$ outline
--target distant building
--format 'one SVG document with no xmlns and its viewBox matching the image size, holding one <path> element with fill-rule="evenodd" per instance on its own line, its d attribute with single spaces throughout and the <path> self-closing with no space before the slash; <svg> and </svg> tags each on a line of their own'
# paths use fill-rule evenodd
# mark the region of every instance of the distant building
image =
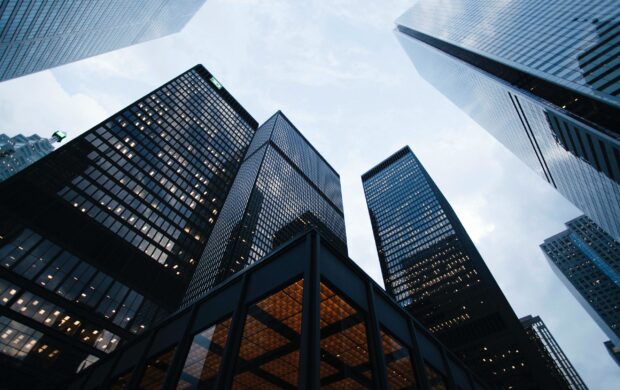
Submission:
<svg viewBox="0 0 620 390">
<path fill-rule="evenodd" d="M 530 343 L 518 319 L 460 221 L 448 202 L 409 147 L 404 147 L 361 176 L 363 184 L 385 286 L 388 293 L 450 348 L 475 372 L 494 388 L 562 388 L 548 373 L 544 363 Z"/>
<path fill-rule="evenodd" d="M 558 381 L 564 384 L 566 388 L 573 390 L 587 390 L 587 387 L 549 330 L 539 316 L 533 317 L 529 315 L 520 319 L 520 320 L 530 339 L 537 349 L 541 357 L 545 360 L 549 372 L 556 377 Z"/>
<path fill-rule="evenodd" d="M 343 253 L 347 253 L 345 226 L 339 175 L 281 112 L 277 112 L 258 128 L 221 212 L 212 234 L 198 263 L 198 267 L 186 294 L 184 305 L 190 304 L 213 287 L 266 255 L 277 246 L 303 231 L 314 228 L 320 231 L 322 236 Z"/>
<path fill-rule="evenodd" d="M 545 240 L 541 247 L 553 270 L 560 279 L 609 338 L 614 346 L 620 346 L 620 244 L 596 224 L 586 216 L 581 216 L 566 223 L 568 229 Z"/>
<path fill-rule="evenodd" d="M 55 131 L 51 138 L 42 138 L 38 135 L 25 136 L 20 134 L 14 137 L 10 137 L 4 134 L 0 134 L 0 182 L 3 181 L 37 161 L 54 150 L 53 144 L 61 142 L 66 136 L 65 132 Z"/>
<path fill-rule="evenodd" d="M 617 0 L 531 0 L 509 1 L 481 0 L 454 0 L 447 2 L 420 0 L 397 20 L 396 36 L 414 64 L 418 73 L 466 113 L 564 196 L 616 239 L 620 242 L 620 58 L 617 54 L 620 48 L 617 32 L 620 25 Z"/>
<path fill-rule="evenodd" d="M 0 2 L 0 81 L 6 80 L 51 68 L 114 50 L 179 32 L 207 0 L 148 0 L 114 1 L 102 0 L 70 1 L 11 0 Z"/>
<path fill-rule="evenodd" d="M 121 110 L 23 171 L 0 184 L 0 346 L 1 388 L 51 388 L 87 365 L 111 352 L 177 309 L 257 127 L 257 123 L 205 68 L 199 65 L 187 71 Z"/>
<path fill-rule="evenodd" d="M 73 389 L 103 388 L 108 389 L 353 389 L 481 390 L 489 388 L 422 325 L 400 307 L 350 259 L 314 231 L 294 238 L 253 265 L 235 274 L 192 304 L 159 324 L 150 335 L 143 335 L 78 375 L 66 388 Z"/>
</svg>

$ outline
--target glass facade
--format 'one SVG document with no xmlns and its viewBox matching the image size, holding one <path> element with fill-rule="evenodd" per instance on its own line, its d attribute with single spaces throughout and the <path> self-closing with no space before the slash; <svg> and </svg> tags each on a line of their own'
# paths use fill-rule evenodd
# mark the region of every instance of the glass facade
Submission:
<svg viewBox="0 0 620 390">
<path fill-rule="evenodd" d="M 192 304 L 117 351 L 76 376 L 68 388 L 89 390 L 98 387 L 126 388 L 231 389 L 401 389 L 438 390 L 451 388 L 467 390 L 482 389 L 487 387 L 426 330 L 400 307 L 354 263 L 314 232 L 297 237 L 253 266 L 234 275 Z"/>
<path fill-rule="evenodd" d="M 205 249 L 184 300 L 185 306 L 234 273 L 257 261 L 275 248 L 300 232 L 313 228 L 317 229 L 341 251 L 347 254 L 345 229 L 339 175 L 308 142 L 282 113 L 278 112 L 258 128 L 232 187 L 229 197 L 221 210 L 221 214 Z"/>
<path fill-rule="evenodd" d="M 477 250 L 452 209 L 412 151 L 406 146 L 363 175 L 362 179 L 386 290 L 400 304 L 410 312 L 443 342 L 454 351 L 476 372 L 491 385 L 498 388 L 521 387 L 555 384 L 544 372 L 544 366 L 531 348 L 521 325 Z"/>
<path fill-rule="evenodd" d="M 129 2 L 117 0 L 65 1 L 8 0 L 0 2 L 0 81 L 18 77 L 107 52 L 174 33 L 180 31 L 204 3 L 206 0 L 137 0 Z"/>
<path fill-rule="evenodd" d="M 620 244 L 586 216 L 582 216 L 566 223 L 568 229 L 545 240 L 541 248 L 555 273 L 615 345 L 620 345 L 620 288 Z"/>
<path fill-rule="evenodd" d="M 559 382 L 563 383 L 565 387 L 574 390 L 587 390 L 587 387 L 545 324 L 540 317 L 529 315 L 520 319 L 523 326 L 532 343 L 536 346 L 539 353 L 546 363 L 548 369 L 556 378 Z"/>
<path fill-rule="evenodd" d="M 39 344 L 55 348 L 59 358 L 48 364 L 49 372 L 38 372 L 34 367 L 39 364 L 26 354 L 14 378 L 23 387 L 20 376 L 40 380 L 59 380 L 110 352 L 177 308 L 186 289 L 257 126 L 256 122 L 226 91 L 212 82 L 213 76 L 201 66 L 196 66 L 112 116 L 66 145 L 0 184 L 0 204 L 8 206 L 0 208 L 0 315 L 8 320 L 0 328 L 30 343 L 0 357 L 12 365 L 16 354 L 35 353 Z"/>
<path fill-rule="evenodd" d="M 433 2 L 422 0 L 398 20 L 396 35 L 421 76 L 462 109 L 506 147 L 615 238 L 620 239 L 620 91 L 620 62 L 615 54 L 620 48 L 617 38 L 617 5 L 613 0 L 588 2 L 568 1 L 546 1 L 494 2 L 465 0 L 454 2 Z"/>
<path fill-rule="evenodd" d="M 0 134 L 0 182 L 17 173 L 54 150 L 53 144 L 59 140 L 56 138 L 42 138 L 36 134 L 27 137 L 20 134 L 14 137 L 10 137 L 4 134 Z"/>
</svg>

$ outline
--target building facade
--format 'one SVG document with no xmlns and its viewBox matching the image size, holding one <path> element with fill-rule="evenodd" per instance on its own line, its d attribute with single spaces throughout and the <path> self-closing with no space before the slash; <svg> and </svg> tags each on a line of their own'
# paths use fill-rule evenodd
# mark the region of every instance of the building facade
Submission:
<svg viewBox="0 0 620 390">
<path fill-rule="evenodd" d="M 59 381 L 89 363 L 103 356 L 177 309 L 256 129 L 257 123 L 203 66 L 198 65 L 140 99 L 52 153 L 0 184 L 0 307 L 0 363 L 3 368 L 3 384 L 19 388 L 35 388 Z"/>
<path fill-rule="evenodd" d="M 180 31 L 204 3 L 207 0 L 136 0 L 131 2 L 98 0 L 79 1 L 8 0 L 0 2 L 0 81 L 6 80 L 55 67 L 75 61 L 171 34 Z"/>
<path fill-rule="evenodd" d="M 200 299 L 114 354 L 94 365 L 80 375 L 67 387 L 72 390 L 102 388 L 151 389 L 161 388 L 170 389 L 361 389 L 480 390 L 488 388 L 417 321 L 401 308 L 351 260 L 313 231 L 292 239 L 260 261 L 232 276 Z"/>
<path fill-rule="evenodd" d="M 562 388 L 546 373 L 544 364 L 532 347 L 519 321 L 476 248 L 449 204 L 409 147 L 404 147 L 363 175 L 362 179 L 385 286 L 388 293 L 450 348 L 475 372 L 494 388 Z"/>
<path fill-rule="evenodd" d="M 617 2 L 613 0 L 597 0 L 585 2 L 577 0 L 522 1 L 504 2 L 476 0 L 441 1 L 421 0 L 397 21 L 396 35 L 420 75 L 471 117 L 564 196 L 616 239 L 620 241 L 620 59 L 616 54 L 620 48 L 616 35 L 620 24 Z"/>
<path fill-rule="evenodd" d="M 587 390 L 587 387 L 545 324 L 539 316 L 533 317 L 529 315 L 520 319 L 522 325 L 531 341 L 536 347 L 539 354 L 545 360 L 548 371 L 553 374 L 558 382 L 563 383 L 565 387 L 574 390 Z"/>
<path fill-rule="evenodd" d="M 38 135 L 25 136 L 21 134 L 11 137 L 4 134 L 0 134 L 0 182 L 17 173 L 54 150 L 54 144 L 62 141 L 66 136 L 65 132 L 55 131 L 51 138 L 42 138 Z"/>
<path fill-rule="evenodd" d="M 319 230 L 324 237 L 345 254 L 347 250 L 342 198 L 339 175 L 281 112 L 277 112 L 257 130 L 211 236 L 207 244 L 184 300 L 184 305 L 188 305 L 212 288 L 232 275 L 263 257 L 280 244 L 301 231 L 313 228 Z"/>
<path fill-rule="evenodd" d="M 604 332 L 615 346 L 620 345 L 620 244 L 616 241 L 595 223 L 584 215 L 566 223 L 568 229 L 545 240 L 541 247 L 552 269 L 560 279 Z"/>
</svg>

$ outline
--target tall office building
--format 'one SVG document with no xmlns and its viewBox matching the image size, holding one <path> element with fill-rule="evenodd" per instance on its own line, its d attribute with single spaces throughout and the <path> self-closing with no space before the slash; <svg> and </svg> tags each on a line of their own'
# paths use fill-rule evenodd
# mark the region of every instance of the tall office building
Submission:
<svg viewBox="0 0 620 390">
<path fill-rule="evenodd" d="M 178 307 L 257 126 L 254 120 L 204 67 L 198 65 L 145 96 L 24 170 L 0 184 L 0 352 L 3 385 L 16 388 L 34 388 L 51 384 L 111 351 Z"/>
<path fill-rule="evenodd" d="M 114 1 L 106 0 L 70 1 L 8 0 L 0 2 L 0 81 L 6 80 L 36 72 L 164 36 L 180 31 L 207 0 L 152 0 Z"/>
<path fill-rule="evenodd" d="M 25 136 L 21 134 L 11 137 L 4 134 L 0 134 L 0 182 L 15 174 L 48 154 L 54 150 L 54 144 L 62 141 L 67 135 L 61 131 L 55 131 L 51 138 L 43 138 L 38 135 Z"/>
<path fill-rule="evenodd" d="M 542 388 L 562 388 L 546 373 L 544 363 L 534 351 L 518 319 L 470 238 L 451 207 L 409 147 L 405 147 L 362 175 L 363 184 L 386 290 L 444 343 L 461 357 L 469 367 L 495 388 L 532 388 L 538 386 Z"/>
<path fill-rule="evenodd" d="M 322 236 L 343 254 L 347 253 L 345 226 L 339 175 L 283 114 L 279 111 L 259 127 L 250 146 L 211 236 L 207 244 L 184 300 L 184 306 L 191 304 L 214 286 L 263 257 L 276 247 L 302 231 L 313 228 L 321 232 Z"/>
<path fill-rule="evenodd" d="M 538 352 L 545 362 L 548 370 L 559 382 L 563 383 L 566 388 L 573 390 L 587 390 L 587 387 L 571 363 L 568 359 L 555 339 L 540 317 L 528 315 L 520 319 L 522 325 L 533 344 L 536 346 Z"/>
<path fill-rule="evenodd" d="M 528 0 L 506 2 L 486 0 L 462 0 L 450 1 L 420 0 L 397 21 L 396 35 L 421 76 L 441 92 L 592 219 L 616 239 L 620 241 L 620 58 L 617 54 L 620 44 L 616 37 L 620 24 L 617 0 L 550 0 L 546 1 Z"/>
<path fill-rule="evenodd" d="M 552 269 L 560 279 L 609 338 L 615 347 L 620 345 L 620 244 L 586 216 L 582 216 L 566 223 L 568 229 L 545 240 L 541 247 Z"/>
</svg>

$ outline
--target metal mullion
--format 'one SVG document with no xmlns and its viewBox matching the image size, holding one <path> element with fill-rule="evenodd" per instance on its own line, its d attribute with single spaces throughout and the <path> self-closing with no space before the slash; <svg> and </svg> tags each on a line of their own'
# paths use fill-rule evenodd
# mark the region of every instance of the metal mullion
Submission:
<svg viewBox="0 0 620 390">
<path fill-rule="evenodd" d="M 447 354 L 447 350 L 445 346 L 441 345 L 439 346 L 441 353 L 442 359 L 444 363 L 446 373 L 446 377 L 448 384 L 448 389 L 453 390 L 457 390 L 457 386 L 451 369 Z"/>
<path fill-rule="evenodd" d="M 228 389 L 232 387 L 232 381 L 236 362 L 241 342 L 243 327 L 247 310 L 246 298 L 249 281 L 248 273 L 247 272 L 242 275 L 241 286 L 241 290 L 238 302 L 233 314 L 225 348 L 222 358 L 222 362 L 218 374 L 215 389 Z"/>
<path fill-rule="evenodd" d="M 410 317 L 407 321 L 413 349 L 412 347 L 413 366 L 416 376 L 416 380 L 419 384 L 419 389 L 430 389 L 430 384 L 429 384 L 424 365 L 424 360 L 417 339 L 416 326 L 412 319 Z"/>
<path fill-rule="evenodd" d="M 149 337 L 143 352 L 137 361 L 137 364 L 129 370 L 133 369 L 131 376 L 131 378 L 126 387 L 127 390 L 137 389 L 137 386 L 143 375 L 148 361 L 148 355 L 151 346 L 159 329 L 157 328 L 153 328 Z M 108 387 L 103 386 L 103 388 L 110 388 L 111 382 L 107 383 Z M 108 381 L 114 380 L 115 378 L 108 376 Z M 122 353 L 117 353 L 117 355 L 122 355 Z M 123 371 L 118 374 L 123 374 Z"/>
<path fill-rule="evenodd" d="M 370 350 L 371 365 L 375 370 L 375 375 L 373 377 L 377 389 L 389 389 L 387 379 L 386 362 L 381 343 L 380 332 L 380 327 L 378 319 L 376 315 L 374 287 L 372 282 L 369 278 L 366 282 L 366 291 L 368 307 L 369 309 L 367 321 L 366 321 L 369 326 L 367 339 L 368 339 Z"/>
<path fill-rule="evenodd" d="M 310 253 L 304 272 L 304 282 L 302 304 L 302 315 L 300 352 L 298 384 L 298 389 L 315 389 L 319 388 L 320 382 L 320 262 L 320 238 L 317 233 L 313 233 L 309 236 L 306 236 L 305 241 L 306 253 Z"/>
<path fill-rule="evenodd" d="M 190 312 L 188 323 L 184 331 L 181 339 L 178 343 L 173 359 L 167 371 L 162 389 L 173 389 L 180 378 L 180 371 L 183 367 L 185 360 L 184 358 L 188 355 L 192 343 L 193 337 L 191 330 L 198 311 L 199 304 L 195 303 Z"/>
</svg>

